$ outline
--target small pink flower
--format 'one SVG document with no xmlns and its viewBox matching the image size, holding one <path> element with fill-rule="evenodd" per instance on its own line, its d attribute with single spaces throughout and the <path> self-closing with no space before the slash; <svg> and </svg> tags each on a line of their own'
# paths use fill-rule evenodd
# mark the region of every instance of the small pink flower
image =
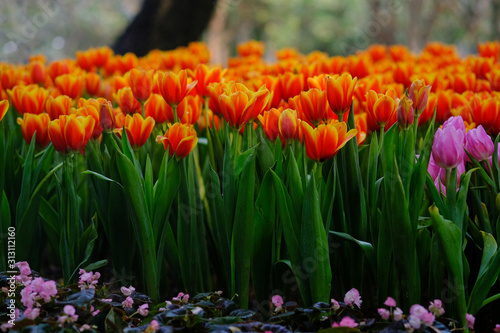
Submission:
<svg viewBox="0 0 500 333">
<path fill-rule="evenodd" d="M 500 324 L 496 324 L 494 331 L 496 333 L 500 333 Z"/>
<path fill-rule="evenodd" d="M 475 321 L 475 317 L 472 315 L 467 313 L 466 316 L 466 318 L 468 325 L 469 328 L 472 329 L 474 328 Z"/>
<path fill-rule="evenodd" d="M 147 330 L 148 330 L 148 333 L 151 328 L 151 331 L 156 332 L 158 329 L 159 331 L 160 326 L 158 322 L 159 321 L 153 320 L 152 320 Z"/>
<path fill-rule="evenodd" d="M 337 324 L 335 321 L 332 327 L 347 327 L 354 328 L 358 326 L 358 323 L 355 322 L 355 320 L 348 316 L 346 316 L 342 318 L 342 320 Z"/>
<path fill-rule="evenodd" d="M 31 320 L 35 320 L 39 315 L 40 313 L 40 309 L 38 308 L 27 308 L 24 312 L 23 316 Z"/>
<path fill-rule="evenodd" d="M 98 283 L 98 279 L 99 279 L 101 275 L 99 272 L 93 273 L 92 271 L 88 272 L 87 273 L 84 269 L 80 269 L 79 271 L 80 277 L 79 282 L 79 286 L 81 290 L 88 289 L 95 289 L 95 285 Z"/>
<path fill-rule="evenodd" d="M 344 299 L 344 303 L 348 306 L 351 306 L 356 305 L 359 309 L 361 306 L 362 301 L 358 290 L 354 288 L 350 289 L 345 295 Z"/>
<path fill-rule="evenodd" d="M 189 297 L 189 294 L 185 294 L 182 298 L 182 301 L 185 303 L 187 303 L 189 299 L 190 295 Z"/>
<path fill-rule="evenodd" d="M 336 311 L 340 309 L 340 304 L 336 300 L 332 298 L 331 301 L 333 308 L 334 311 Z"/>
<path fill-rule="evenodd" d="M 123 286 L 122 286 L 120 290 L 121 290 L 122 294 L 126 296 L 130 296 L 135 290 L 135 289 L 133 286 L 129 286 L 129 288 L 127 288 Z"/>
<path fill-rule="evenodd" d="M 3 332 L 7 332 L 12 328 L 15 326 L 9 323 L 5 323 L 0 325 L 0 330 Z"/>
<path fill-rule="evenodd" d="M 85 324 L 83 325 L 79 328 L 80 333 L 81 332 L 83 332 L 87 330 L 91 330 L 91 326 L 87 324 Z"/>
<path fill-rule="evenodd" d="M 384 308 L 379 308 L 378 310 L 378 314 L 383 318 L 381 319 L 388 320 L 390 316 L 390 311 Z"/>
<path fill-rule="evenodd" d="M 57 295 L 58 291 L 55 282 L 51 280 L 47 281 L 45 281 L 41 286 L 40 290 L 38 292 L 40 296 L 46 303 L 50 302 L 51 298 Z"/>
<path fill-rule="evenodd" d="M 92 314 L 91 312 L 92 316 L 96 316 L 99 312 L 100 314 L 100 310 L 95 310 L 97 311 L 93 311 Z"/>
<path fill-rule="evenodd" d="M 14 265 L 19 269 L 21 275 L 17 277 L 21 282 L 25 282 L 31 279 L 32 278 L 28 276 L 31 274 L 31 270 L 29 264 L 25 261 L 21 262 L 19 262 Z"/>
<path fill-rule="evenodd" d="M 444 308 L 442 306 L 442 301 L 438 299 L 435 299 L 433 303 L 431 300 L 430 304 L 429 309 L 436 317 L 438 317 L 444 314 L 445 312 Z"/>
<path fill-rule="evenodd" d="M 468 131 L 466 135 L 466 139 L 465 148 L 471 155 L 475 159 L 480 162 L 489 159 L 493 155 L 494 149 L 494 144 L 491 137 L 487 134 L 481 124 L 476 128 L 472 129 Z"/>
<path fill-rule="evenodd" d="M 71 305 L 65 305 L 63 309 L 63 313 L 64 311 L 65 315 L 59 317 L 58 321 L 61 327 L 63 325 L 66 323 L 72 323 L 77 321 L 78 319 L 78 315 L 76 315 L 76 309 Z"/>
<path fill-rule="evenodd" d="M 219 295 L 220 297 L 223 293 L 224 292 L 220 290 L 215 292 L 215 293 Z"/>
<path fill-rule="evenodd" d="M 384 303 L 384 305 L 388 306 L 389 307 L 396 307 L 396 302 L 392 297 L 388 297 Z"/>
<path fill-rule="evenodd" d="M 172 300 L 172 301 L 176 301 L 183 302 L 187 303 L 187 302 L 189 298 L 189 294 L 185 294 L 181 292 L 180 292 L 177 297 L 173 297 Z"/>
<path fill-rule="evenodd" d="M 34 306 L 36 293 L 33 291 L 33 287 L 31 285 L 27 285 L 22 289 L 20 293 L 21 295 L 21 302 L 24 306 L 28 308 L 32 308 Z"/>
<path fill-rule="evenodd" d="M 276 295 L 272 296 L 272 302 L 274 306 L 275 306 L 277 310 L 282 308 L 280 307 L 282 307 L 284 303 L 282 297 L 279 295 Z"/>
<path fill-rule="evenodd" d="M 415 316 L 411 315 L 409 316 L 408 317 L 408 321 L 412 328 L 417 329 L 419 329 L 421 326 L 421 319 Z"/>
<path fill-rule="evenodd" d="M 397 321 L 401 320 L 403 315 L 403 311 L 401 309 L 397 307 L 393 312 L 393 317 L 395 321 Z"/>
<path fill-rule="evenodd" d="M 149 304 L 145 303 L 147 304 L 144 304 L 140 306 L 139 307 L 137 311 L 140 315 L 145 317 L 146 315 L 147 317 L 149 310 L 148 312 Z"/>
<path fill-rule="evenodd" d="M 125 309 L 129 309 L 132 308 L 132 307 L 134 303 L 133 299 L 129 296 L 122 302 L 122 304 Z"/>
</svg>

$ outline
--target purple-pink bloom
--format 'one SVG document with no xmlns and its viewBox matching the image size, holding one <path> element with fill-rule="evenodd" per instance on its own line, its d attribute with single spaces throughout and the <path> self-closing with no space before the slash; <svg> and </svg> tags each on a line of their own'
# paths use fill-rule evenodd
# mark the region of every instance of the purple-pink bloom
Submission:
<svg viewBox="0 0 500 333">
<path fill-rule="evenodd" d="M 464 148 L 463 150 L 464 133 L 463 133 L 452 126 L 439 128 L 435 134 L 432 150 L 434 161 L 440 168 L 451 169 L 458 166 L 464 159 Z"/>
<path fill-rule="evenodd" d="M 336 300 L 332 298 L 331 301 L 334 311 L 336 311 L 340 309 L 340 304 Z"/>
<path fill-rule="evenodd" d="M 28 308 L 24 311 L 23 316 L 31 320 L 35 320 L 39 315 L 40 313 L 40 309 L 38 308 Z"/>
<path fill-rule="evenodd" d="M 432 302 L 431 300 L 430 304 L 429 309 L 436 317 L 438 317 L 444 314 L 445 312 L 444 308 L 442 306 L 442 301 L 438 299 L 436 299 Z"/>
<path fill-rule="evenodd" d="M 79 329 L 80 332 L 83 332 L 87 330 L 91 330 L 91 326 L 87 324 L 83 324 Z"/>
<path fill-rule="evenodd" d="M 489 159 L 493 155 L 494 149 L 494 144 L 490 136 L 486 132 L 481 124 L 476 128 L 472 129 L 468 131 L 466 135 L 466 139 L 465 148 L 469 153 L 475 159 L 480 162 Z"/>
<path fill-rule="evenodd" d="M 445 129 L 449 127 L 452 127 L 463 134 L 462 141 L 463 139 L 463 144 L 465 144 L 466 135 L 466 131 L 465 124 L 462 117 L 461 116 L 457 116 L 455 117 L 451 117 L 446 120 L 443 124 L 442 129 Z"/>
<path fill-rule="evenodd" d="M 358 326 L 358 324 L 355 320 L 348 316 L 344 316 L 338 324 L 335 321 L 334 324 L 331 326 L 334 327 L 347 327 L 354 328 Z"/>
<path fill-rule="evenodd" d="M 344 303 L 348 306 L 352 306 L 353 304 L 357 306 L 359 309 L 361 306 L 362 301 L 358 290 L 354 288 L 350 289 L 345 295 L 344 299 Z"/>
<path fill-rule="evenodd" d="M 408 321 L 412 328 L 417 329 L 419 329 L 421 326 L 421 319 L 416 316 L 411 315 L 409 316 L 408 317 Z"/>
<path fill-rule="evenodd" d="M 390 311 L 384 308 L 380 308 L 378 309 L 378 313 L 382 318 L 382 319 L 386 320 L 389 319 L 390 315 Z"/>
<path fill-rule="evenodd" d="M 472 315 L 467 313 L 466 316 L 466 318 L 468 325 L 469 328 L 472 329 L 474 328 L 475 321 L 475 317 Z"/>
<path fill-rule="evenodd" d="M 124 286 L 122 286 L 120 290 L 121 290 L 122 294 L 126 296 L 130 296 L 135 290 L 136 289 L 132 286 L 129 286 L 129 288 L 127 288 Z"/>
<path fill-rule="evenodd" d="M 384 303 L 384 305 L 391 307 L 396 307 L 396 302 L 392 297 L 388 297 Z"/>
<path fill-rule="evenodd" d="M 272 302 L 275 307 L 281 309 L 281 308 L 284 303 L 282 297 L 279 295 L 275 295 L 273 296 L 272 297 Z"/>
<path fill-rule="evenodd" d="M 21 302 L 24 306 L 28 308 L 32 308 L 34 306 L 36 293 L 33 291 L 33 287 L 29 284 L 22 289 L 20 293 L 21 295 Z"/>
<path fill-rule="evenodd" d="M 393 311 L 393 318 L 396 322 L 397 321 L 401 320 L 403 315 L 403 311 L 398 307 Z"/>
<path fill-rule="evenodd" d="M 93 273 L 92 271 L 88 272 L 87 273 L 84 269 L 80 269 L 79 271 L 80 277 L 79 282 L 79 286 L 81 290 L 88 289 L 95 289 L 95 285 L 98 283 L 98 279 L 99 279 L 101 275 L 99 272 Z"/>
<path fill-rule="evenodd" d="M 149 311 L 148 312 L 149 304 L 146 303 L 138 307 L 138 313 L 143 316 L 147 316 Z"/>
<path fill-rule="evenodd" d="M 122 302 L 122 306 L 126 309 L 128 309 L 132 308 L 132 307 L 134 303 L 133 299 L 129 296 Z"/>
<path fill-rule="evenodd" d="M 78 319 L 78 315 L 76 315 L 76 309 L 71 305 L 65 305 L 63 309 L 63 313 L 64 311 L 65 315 L 59 317 L 58 321 L 60 325 L 61 326 L 67 322 L 68 323 L 72 323 L 77 321 Z"/>
<path fill-rule="evenodd" d="M 159 330 L 160 326 L 158 322 L 159 321 L 153 320 L 152 320 L 148 328 L 148 330 L 150 329 L 155 332 L 158 330 Z"/>
<path fill-rule="evenodd" d="M 42 284 L 38 293 L 43 300 L 47 303 L 50 302 L 51 298 L 57 295 L 58 292 L 55 281 L 49 280 L 50 281 L 46 281 Z"/>
<path fill-rule="evenodd" d="M 500 333 L 500 324 L 496 324 L 494 331 L 496 333 Z"/>
<path fill-rule="evenodd" d="M 20 273 L 20 276 L 16 276 L 16 280 L 20 280 L 23 283 L 28 281 L 32 278 L 28 276 L 31 274 L 31 270 L 29 265 L 28 262 L 24 261 L 21 262 L 18 262 L 14 265 L 19 269 Z"/>
</svg>

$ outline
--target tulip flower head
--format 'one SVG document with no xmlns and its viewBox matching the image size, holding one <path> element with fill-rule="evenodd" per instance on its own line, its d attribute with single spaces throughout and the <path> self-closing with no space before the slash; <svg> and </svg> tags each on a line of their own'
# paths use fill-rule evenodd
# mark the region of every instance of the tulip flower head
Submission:
<svg viewBox="0 0 500 333">
<path fill-rule="evenodd" d="M 177 74 L 170 72 L 163 73 L 158 71 L 158 86 L 161 94 L 165 100 L 172 108 L 178 106 L 184 98 L 191 90 L 195 88 L 197 81 L 194 81 L 188 84 L 188 79 L 186 70 L 182 70 Z"/>
<path fill-rule="evenodd" d="M 435 134 L 432 150 L 432 154 L 435 162 L 440 168 L 451 169 L 456 167 L 464 160 L 464 151 L 463 147 L 464 137 L 464 133 L 452 126 L 439 128 Z"/>
<path fill-rule="evenodd" d="M 49 123 L 48 130 L 49 137 L 56 150 L 61 153 L 67 153 L 73 151 L 83 152 L 84 148 L 88 142 L 92 135 L 95 124 L 95 119 L 91 116 L 84 117 L 73 114 L 66 116 L 61 116 L 57 119 Z"/>
<path fill-rule="evenodd" d="M 172 156 L 174 155 L 179 159 L 186 157 L 194 148 L 198 141 L 197 134 L 195 130 L 190 126 L 179 123 L 174 123 L 166 132 L 164 136 L 158 136 L 156 139 L 157 143 L 163 143 L 165 150 L 169 149 L 168 150 L 169 155 Z"/>
<path fill-rule="evenodd" d="M 339 77 L 335 79 L 331 77 L 326 77 L 326 89 L 328 101 L 330 107 L 335 114 L 341 119 L 342 119 L 344 113 L 349 111 L 352 103 L 354 90 L 357 80 L 356 76 L 353 80 L 351 75 L 346 72 Z"/>
<path fill-rule="evenodd" d="M 475 159 L 480 162 L 489 159 L 493 155 L 494 149 L 494 144 L 491 137 L 489 136 L 481 125 L 476 128 L 472 129 L 467 132 L 466 137 L 466 141 L 465 148 L 471 155 Z"/>
<path fill-rule="evenodd" d="M 36 133 L 35 141 L 37 146 L 40 148 L 47 146 L 50 141 L 48 134 L 48 125 L 50 121 L 50 117 L 47 113 L 35 114 L 25 113 L 22 118 L 18 118 L 17 122 L 21 127 L 22 134 L 26 142 L 29 144 L 32 140 L 33 135 Z"/>
<path fill-rule="evenodd" d="M 399 102 L 397 109 L 397 116 L 398 122 L 401 128 L 406 129 L 408 129 L 414 122 L 414 114 L 413 101 L 411 100 L 405 95 Z"/>
</svg>

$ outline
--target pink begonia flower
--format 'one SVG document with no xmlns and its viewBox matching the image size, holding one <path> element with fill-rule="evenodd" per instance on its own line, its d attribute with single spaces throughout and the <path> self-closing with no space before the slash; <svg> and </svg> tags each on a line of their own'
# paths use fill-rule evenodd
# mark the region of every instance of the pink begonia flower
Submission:
<svg viewBox="0 0 500 333">
<path fill-rule="evenodd" d="M 126 309 L 128 309 L 132 308 L 132 307 L 134 303 L 133 299 L 129 296 L 122 302 L 122 306 Z"/>
<path fill-rule="evenodd" d="M 93 311 L 92 314 L 91 312 L 92 316 L 95 316 L 100 313 L 100 310 L 95 310 L 97 311 Z"/>
<path fill-rule="evenodd" d="M 496 324 L 494 331 L 496 333 L 500 333 L 500 324 Z"/>
<path fill-rule="evenodd" d="M 156 331 L 159 330 L 160 326 L 157 320 L 152 320 L 148 328 L 148 330 L 151 329 L 152 331 Z"/>
<path fill-rule="evenodd" d="M 403 311 L 399 308 L 397 307 L 393 312 L 393 318 L 396 322 L 397 321 L 401 320 L 403 315 Z"/>
<path fill-rule="evenodd" d="M 173 297 L 172 300 L 173 301 L 178 301 L 182 302 L 187 303 L 189 299 L 189 294 L 185 294 L 181 292 L 180 292 L 177 297 Z"/>
<path fill-rule="evenodd" d="M 215 293 L 219 295 L 220 297 L 223 293 L 224 292 L 220 290 L 215 292 Z"/>
<path fill-rule="evenodd" d="M 340 309 L 340 304 L 336 300 L 332 298 L 331 301 L 333 308 L 334 311 L 336 311 Z"/>
<path fill-rule="evenodd" d="M 65 315 L 59 317 L 58 321 L 61 327 L 63 325 L 66 323 L 72 323 L 77 321 L 78 319 L 78 315 L 76 315 L 76 309 L 71 305 L 65 305 L 63 309 L 63 313 L 64 311 Z"/>
<path fill-rule="evenodd" d="M 407 317 L 407 319 L 412 328 L 417 329 L 419 329 L 421 326 L 421 319 L 415 316 L 411 315 Z"/>
<path fill-rule="evenodd" d="M 438 317 L 444 314 L 445 312 L 444 308 L 442 306 L 442 301 L 438 299 L 435 299 L 433 303 L 431 300 L 430 304 L 429 309 L 436 317 Z"/>
<path fill-rule="evenodd" d="M 127 288 L 123 286 L 122 286 L 120 290 L 121 290 L 122 294 L 125 296 L 130 296 L 135 290 L 136 289 L 132 286 L 129 286 L 129 288 Z"/>
<path fill-rule="evenodd" d="M 91 330 L 91 326 L 87 324 L 85 324 L 83 325 L 79 328 L 80 333 L 81 332 L 83 332 L 87 330 Z"/>
<path fill-rule="evenodd" d="M 473 329 L 474 327 L 475 321 L 475 317 L 472 315 L 467 313 L 466 315 L 466 319 L 468 324 L 468 328 Z"/>
<path fill-rule="evenodd" d="M 149 309 L 148 311 L 149 305 L 149 304 L 145 303 L 147 304 L 144 304 L 140 306 L 139 307 L 137 311 L 140 315 L 145 317 L 146 316 L 148 315 Z"/>
<path fill-rule="evenodd" d="M 449 127 L 452 127 L 463 134 L 463 144 L 465 144 L 466 136 L 466 131 L 465 124 L 462 117 L 461 116 L 457 116 L 455 117 L 451 117 L 446 120 L 443 124 L 442 129 L 445 129 Z"/>
<path fill-rule="evenodd" d="M 58 292 L 57 287 L 55 281 L 49 280 L 50 281 L 45 281 L 41 286 L 40 290 L 38 292 L 39 296 L 47 303 L 50 302 L 51 298 L 57 295 Z"/>
<path fill-rule="evenodd" d="M 389 319 L 390 315 L 390 311 L 384 308 L 380 308 L 378 309 L 378 313 L 382 318 L 382 319 L 386 320 Z"/>
<path fill-rule="evenodd" d="M 384 303 L 384 305 L 388 306 L 389 307 L 396 307 L 396 302 L 392 297 L 388 297 Z"/>
<path fill-rule="evenodd" d="M 28 308 L 32 308 L 34 306 L 36 293 L 33 291 L 33 287 L 31 285 L 27 285 L 22 289 L 20 293 L 21 295 L 21 302 L 24 306 Z"/>
<path fill-rule="evenodd" d="M 272 296 L 272 302 L 274 306 L 278 309 L 282 309 L 281 308 L 284 303 L 282 297 L 279 295 L 276 295 Z"/>
<path fill-rule="evenodd" d="M 348 316 L 344 316 L 338 324 L 335 321 L 334 324 L 331 326 L 334 327 L 347 327 L 354 328 L 358 326 L 359 324 L 355 322 L 355 320 Z"/>
<path fill-rule="evenodd" d="M 28 308 L 24 311 L 23 316 L 31 320 L 35 320 L 39 315 L 40 313 L 40 309 L 38 308 Z"/>
<path fill-rule="evenodd" d="M 15 326 L 11 324 L 7 322 L 8 323 L 1 324 L 0 326 L 0 330 L 3 332 L 7 332 L 12 328 Z"/>
<path fill-rule="evenodd" d="M 344 299 L 344 303 L 348 306 L 352 306 L 353 304 L 360 308 L 362 303 L 361 297 L 358 290 L 354 288 L 350 289 L 345 295 Z"/>
<path fill-rule="evenodd" d="M 435 163 L 442 168 L 449 169 L 456 167 L 463 162 L 465 153 L 463 148 L 464 134 L 452 126 L 444 128 L 439 128 L 435 134 L 432 149 L 432 153 Z"/>
<path fill-rule="evenodd" d="M 468 131 L 466 135 L 466 139 L 465 148 L 471 155 L 475 159 L 480 162 L 489 159 L 493 155 L 494 149 L 494 144 L 491 137 L 487 134 L 481 124 L 476 128 L 472 129 Z"/>
<path fill-rule="evenodd" d="M 418 304 L 414 304 L 410 309 L 410 317 L 417 318 L 422 321 L 423 321 L 428 325 L 432 325 L 435 319 L 434 315 L 422 306 Z M 416 327 L 412 324 L 413 328 L 418 328 Z"/>
<path fill-rule="evenodd" d="M 17 276 L 16 275 L 16 280 L 19 281 L 24 284 L 26 282 L 32 279 L 29 275 L 31 274 L 31 270 L 29 264 L 25 261 L 21 261 L 23 262 L 18 262 L 14 265 L 19 269 L 21 275 Z"/>
<path fill-rule="evenodd" d="M 93 273 L 92 271 L 88 272 L 87 273 L 84 269 L 80 269 L 79 271 L 80 277 L 79 282 L 79 286 L 81 290 L 88 289 L 95 289 L 95 285 L 98 283 L 98 279 L 99 279 L 101 275 L 99 272 Z"/>
</svg>

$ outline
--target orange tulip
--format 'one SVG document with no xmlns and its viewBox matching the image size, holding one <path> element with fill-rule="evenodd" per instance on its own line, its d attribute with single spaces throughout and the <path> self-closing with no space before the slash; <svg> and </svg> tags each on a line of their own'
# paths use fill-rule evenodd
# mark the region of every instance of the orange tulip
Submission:
<svg viewBox="0 0 500 333">
<path fill-rule="evenodd" d="M 21 79 L 21 75 L 20 71 L 16 68 L 11 66 L 0 71 L 0 82 L 1 86 L 4 90 L 13 89 L 18 83 Z"/>
<path fill-rule="evenodd" d="M 153 70 L 148 71 L 140 70 L 133 68 L 125 75 L 132 90 L 134 97 L 138 100 L 142 102 L 148 99 L 151 94 L 153 85 Z"/>
<path fill-rule="evenodd" d="M 306 153 L 309 158 L 315 161 L 320 162 L 333 158 L 342 147 L 351 139 L 356 136 L 358 130 L 354 129 L 347 131 L 347 124 L 343 122 L 332 124 L 321 124 L 316 128 L 313 129 L 307 122 L 302 121 L 300 125 L 305 138 Z"/>
<path fill-rule="evenodd" d="M 32 81 L 37 84 L 44 84 L 46 81 L 47 75 L 47 71 L 44 63 L 40 61 L 34 61 L 29 63 L 29 69 Z"/>
<path fill-rule="evenodd" d="M 48 69 L 48 73 L 52 80 L 55 80 L 58 76 L 72 72 L 74 69 L 74 65 L 72 61 L 68 59 L 64 60 L 61 60 L 52 62 L 49 66 Z"/>
<path fill-rule="evenodd" d="M 209 85 L 208 84 L 207 88 L 210 97 L 209 100 L 209 109 L 212 110 L 215 115 L 222 115 L 222 106 L 220 105 L 220 101 L 219 96 L 224 92 L 224 88 L 225 84 L 221 83 L 213 83 Z"/>
<path fill-rule="evenodd" d="M 145 120 L 140 114 L 136 113 L 132 115 L 127 114 L 125 118 L 124 127 L 129 141 L 132 148 L 137 149 L 141 147 L 145 144 L 149 137 L 155 125 L 155 120 L 151 117 L 147 117 Z M 122 132 L 124 128 L 118 128 L 114 130 L 121 137 Z"/>
<path fill-rule="evenodd" d="M 0 121 L 1 121 L 7 112 L 9 108 L 9 101 L 7 100 L 4 100 L 0 101 Z"/>
<path fill-rule="evenodd" d="M 102 129 L 108 132 L 111 132 L 116 126 L 116 121 L 115 112 L 111 102 L 109 101 L 102 101 L 100 105 L 100 115 L 99 124 Z"/>
<path fill-rule="evenodd" d="M 91 48 L 85 51 L 76 51 L 76 61 L 78 65 L 83 69 L 89 71 L 97 67 L 101 67 L 105 66 L 109 59 L 113 55 L 113 51 L 108 47 L 103 47 L 99 48 Z"/>
<path fill-rule="evenodd" d="M 199 96 L 204 98 L 209 96 L 210 94 L 207 88 L 208 84 L 214 83 L 221 82 L 221 78 L 222 72 L 220 67 L 214 67 L 209 69 L 208 65 L 202 64 L 198 64 L 194 71 L 189 70 L 189 73 L 192 78 L 198 82 L 195 87 L 196 92 Z"/>
<path fill-rule="evenodd" d="M 38 114 L 44 112 L 46 100 L 48 95 L 48 91 L 42 88 L 37 85 L 33 85 L 25 86 L 19 85 L 10 90 L 6 90 L 10 97 L 14 106 L 19 114 L 29 113 Z"/>
<path fill-rule="evenodd" d="M 357 81 L 357 77 L 353 79 L 351 75 L 347 73 L 343 73 L 340 77 L 336 78 L 326 77 L 326 90 L 328 102 L 330 107 L 335 114 L 340 118 L 342 117 L 344 113 L 348 112 L 352 104 L 354 89 Z"/>
<path fill-rule="evenodd" d="M 262 84 L 266 86 L 273 94 L 270 104 L 270 107 L 277 108 L 280 104 L 282 100 L 282 88 L 281 83 L 279 78 L 274 76 L 268 75 L 262 77 Z"/>
<path fill-rule="evenodd" d="M 471 110 L 473 119 L 475 123 L 484 127 L 487 132 L 497 134 L 500 126 L 496 124 L 500 121 L 499 112 L 500 114 L 500 101 L 494 98 L 489 98 L 485 100 L 481 100 L 477 97 L 473 97 L 470 102 Z"/>
<path fill-rule="evenodd" d="M 55 80 L 55 84 L 61 93 L 67 95 L 73 99 L 77 99 L 83 94 L 84 86 L 84 80 L 81 79 L 81 77 L 75 74 L 71 73 L 72 74 L 65 74 L 58 76 Z"/>
<path fill-rule="evenodd" d="M 52 120 L 58 119 L 60 115 L 66 115 L 70 114 L 70 109 L 73 103 L 72 99 L 66 95 L 61 95 L 56 97 L 48 96 L 46 103 L 46 111 L 49 115 Z"/>
<path fill-rule="evenodd" d="M 283 97 L 283 99 L 288 100 L 288 99 L 300 94 L 304 88 L 304 78 L 303 74 L 294 74 L 290 72 L 286 72 L 285 74 L 280 76 L 281 83 L 282 87 L 281 86 Z"/>
<path fill-rule="evenodd" d="M 278 109 L 272 108 L 272 109 L 263 113 L 263 115 L 258 115 L 258 119 L 268 139 L 273 142 L 276 140 L 279 134 L 279 121 L 282 109 Z"/>
<path fill-rule="evenodd" d="M 500 69 L 494 69 L 487 75 L 488 79 L 488 80 L 490 83 L 491 89 L 494 91 L 500 91 Z"/>
<path fill-rule="evenodd" d="M 398 104 L 395 100 L 396 98 L 395 92 L 393 89 L 389 89 L 385 94 L 377 94 L 374 90 L 370 90 L 367 94 L 367 110 L 370 117 L 374 119 L 381 128 L 384 128 L 391 119 L 395 114 Z"/>
<path fill-rule="evenodd" d="M 35 114 L 25 113 L 22 118 L 18 118 L 17 122 L 21 127 L 21 131 L 24 138 L 27 143 L 31 143 L 33 136 L 36 130 L 36 136 L 35 141 L 37 146 L 41 148 L 47 146 L 50 141 L 48 134 L 48 125 L 50 121 L 49 115 L 45 113 Z"/>
<path fill-rule="evenodd" d="M 481 57 L 483 57 L 492 58 L 495 63 L 498 61 L 500 53 L 500 43 L 497 41 L 493 42 L 487 42 L 478 44 L 478 50 Z"/>
<path fill-rule="evenodd" d="M 184 98 L 196 85 L 198 81 L 194 81 L 188 84 L 187 81 L 187 73 L 185 70 L 181 70 L 178 75 L 172 72 L 161 73 L 160 71 L 158 74 L 158 84 L 160 92 L 163 97 L 168 104 L 172 107 L 177 107 Z"/>
<path fill-rule="evenodd" d="M 126 114 L 130 114 L 142 111 L 142 106 L 140 102 L 135 98 L 130 87 L 124 87 L 119 90 L 116 94 L 113 94 L 113 97 L 122 110 Z"/>
<path fill-rule="evenodd" d="M 85 77 L 85 81 L 86 83 L 85 87 L 87 94 L 93 96 L 97 96 L 99 95 L 99 91 L 101 84 L 101 77 L 96 73 L 90 72 L 92 73 L 88 73 Z"/>
<path fill-rule="evenodd" d="M 256 41 L 254 40 L 250 40 L 250 41 L 243 43 L 238 44 L 237 46 L 237 50 L 238 54 L 242 57 L 247 57 L 254 56 L 259 58 L 263 55 L 265 47 L 263 42 Z"/>
<path fill-rule="evenodd" d="M 414 109 L 415 107 L 415 112 L 417 116 L 424 111 L 425 107 L 426 107 L 431 87 L 430 85 L 425 85 L 424 80 L 417 80 L 412 83 L 409 92 L 409 97 L 413 104 Z"/>
<path fill-rule="evenodd" d="M 219 102 L 222 110 L 222 114 L 230 126 L 238 130 L 244 127 L 246 123 L 256 118 L 269 103 L 270 99 L 269 91 L 264 87 L 256 92 L 252 92 L 242 84 L 237 83 L 228 85 L 224 88 L 224 92 L 219 97 Z"/>
<path fill-rule="evenodd" d="M 193 125 L 197 122 L 200 117 L 202 108 L 201 105 L 201 100 L 199 96 L 193 96 L 189 95 L 179 104 L 177 109 L 177 113 L 180 118 L 182 123 L 189 125 Z"/>
<path fill-rule="evenodd" d="M 148 117 L 152 117 L 157 124 L 162 124 L 168 121 L 168 122 L 172 123 L 174 122 L 173 109 L 168 105 L 160 94 L 154 94 L 154 92 L 144 104 L 145 116 Z"/>
<path fill-rule="evenodd" d="M 101 105 L 94 100 L 93 102 L 89 102 L 82 106 L 77 109 L 71 109 L 70 113 L 78 116 L 83 117 L 91 116 L 94 120 L 94 124 L 92 134 L 91 132 L 91 137 L 95 139 L 96 138 L 100 137 L 103 131 L 103 127 L 101 127 L 100 116 L 100 109 Z"/>
<path fill-rule="evenodd" d="M 327 116 L 328 110 L 329 110 L 327 102 L 327 95 L 326 91 L 322 91 L 317 89 L 311 89 L 306 92 L 301 92 L 300 95 L 300 100 L 299 98 L 301 108 L 298 110 L 299 114 L 299 118 L 308 122 L 316 126 L 321 120 L 326 121 L 328 117 Z"/>
<path fill-rule="evenodd" d="M 167 130 L 164 136 L 158 136 L 155 140 L 159 143 L 163 143 L 165 150 L 169 149 L 168 150 L 169 155 L 172 156 L 174 155 L 179 159 L 186 157 L 194 148 L 198 141 L 197 134 L 195 130 L 191 127 L 180 123 L 176 123 Z"/>
<path fill-rule="evenodd" d="M 49 137 L 57 151 L 64 154 L 73 151 L 78 151 L 83 153 L 84 149 L 92 134 L 95 123 L 94 117 L 90 116 L 84 117 L 73 115 L 62 116 L 58 119 L 51 121 L 48 126 L 48 131 Z"/>
</svg>

